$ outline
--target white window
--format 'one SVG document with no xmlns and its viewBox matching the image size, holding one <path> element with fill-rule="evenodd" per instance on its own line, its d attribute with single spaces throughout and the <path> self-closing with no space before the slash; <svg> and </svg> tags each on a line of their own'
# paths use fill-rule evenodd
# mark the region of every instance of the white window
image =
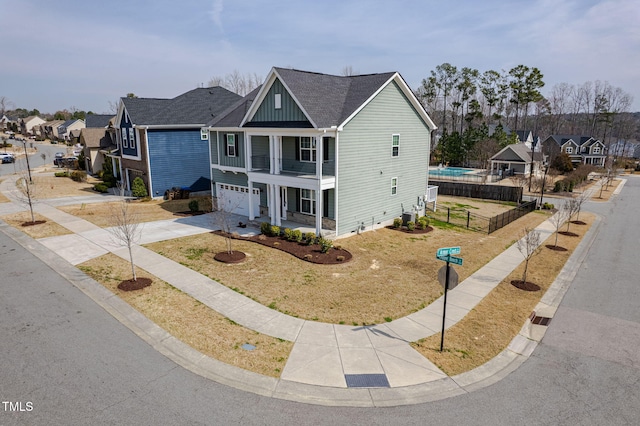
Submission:
<svg viewBox="0 0 640 426">
<path fill-rule="evenodd" d="M 123 128 L 121 129 L 122 139 L 122 144 L 123 148 L 128 148 L 128 133 L 127 128 Z"/>
<path fill-rule="evenodd" d="M 275 94 L 274 99 L 274 103 L 275 109 L 281 109 L 282 106 L 281 101 L 281 94 Z"/>
<path fill-rule="evenodd" d="M 398 183 L 398 179 L 399 178 L 395 177 L 391 179 L 391 195 L 396 195 L 397 193 Z"/>
<path fill-rule="evenodd" d="M 201 140 L 208 140 L 209 138 L 209 133 L 207 128 L 201 128 Z"/>
<path fill-rule="evenodd" d="M 129 144 L 130 148 L 135 148 L 135 140 L 136 142 L 135 135 L 135 129 L 133 128 L 129 128 Z"/>
<path fill-rule="evenodd" d="M 594 147 L 593 150 L 593 154 L 600 154 L 600 147 Z"/>
<path fill-rule="evenodd" d="M 572 154 L 573 152 L 573 148 L 571 147 L 566 147 L 565 152 L 568 154 Z"/>
<path fill-rule="evenodd" d="M 300 209 L 301 213 L 315 214 L 315 191 L 307 189 L 301 189 Z"/>
<path fill-rule="evenodd" d="M 316 142 L 315 138 L 309 137 L 300 137 L 300 160 L 304 162 L 315 162 L 317 157 L 316 156 Z"/>
<path fill-rule="evenodd" d="M 226 152 L 228 157 L 236 157 L 237 155 L 236 135 L 234 134 L 226 134 Z"/>
<path fill-rule="evenodd" d="M 399 134 L 396 134 L 392 135 L 392 156 L 395 157 L 399 156 L 399 150 L 400 136 Z"/>
</svg>

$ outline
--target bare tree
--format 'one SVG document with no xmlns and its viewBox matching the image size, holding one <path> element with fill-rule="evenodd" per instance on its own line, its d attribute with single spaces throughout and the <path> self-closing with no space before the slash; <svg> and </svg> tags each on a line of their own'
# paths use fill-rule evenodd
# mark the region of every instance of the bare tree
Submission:
<svg viewBox="0 0 640 426">
<path fill-rule="evenodd" d="M 18 190 L 18 201 L 29 209 L 31 217 L 31 223 L 35 223 L 34 206 L 38 198 L 39 187 L 32 179 L 27 169 L 22 169 L 19 173 L 20 176 L 16 182 L 16 186 Z"/>
<path fill-rule="evenodd" d="M 215 76 L 210 79 L 206 87 L 211 87 L 218 86 L 223 87 L 240 95 L 244 96 L 262 84 L 263 78 L 255 73 L 242 74 L 239 70 L 235 69 L 233 72 L 229 73 L 223 77 L 219 76 Z"/>
<path fill-rule="evenodd" d="M 539 253 L 538 248 L 540 244 L 540 232 L 534 229 L 525 228 L 522 236 L 517 243 L 517 247 L 525 259 L 525 264 L 522 281 L 523 285 L 525 285 L 527 276 L 528 269 L 528 265 L 531 258 L 538 253 Z"/>
<path fill-rule="evenodd" d="M 558 234 L 560 229 L 566 220 L 567 216 L 566 210 L 563 205 L 563 207 L 559 208 L 556 213 L 549 218 L 550 223 L 554 226 L 555 232 L 555 237 L 554 248 L 557 247 L 558 241 Z"/>
<path fill-rule="evenodd" d="M 571 222 L 571 218 L 578 212 L 579 208 L 579 206 L 577 200 L 573 198 L 571 198 L 565 202 L 563 206 L 563 210 L 565 211 L 567 227 L 566 232 L 569 232 L 569 230 Z"/>
<path fill-rule="evenodd" d="M 575 199 L 576 205 L 576 220 L 579 221 L 579 215 L 581 211 L 583 205 L 589 198 L 589 193 L 586 191 L 584 191 L 578 195 Z"/>
<path fill-rule="evenodd" d="M 358 74 L 357 70 L 356 72 L 351 65 L 347 65 L 342 68 L 341 73 L 342 76 L 353 76 Z"/>
<path fill-rule="evenodd" d="M 236 226 L 242 224 L 234 222 L 235 216 L 233 212 L 245 201 L 245 197 L 249 194 L 245 193 L 235 201 L 218 193 L 217 192 L 216 205 L 212 216 L 214 226 L 217 226 L 223 232 L 223 236 L 225 240 L 227 252 L 229 255 L 233 254 L 233 231 Z"/>
<path fill-rule="evenodd" d="M 139 216 L 131 207 L 129 200 L 125 195 L 125 190 L 124 185 L 119 184 L 118 189 L 120 198 L 116 205 L 112 210 L 110 219 L 112 226 L 108 229 L 116 243 L 127 247 L 131 266 L 132 277 L 133 281 L 137 281 L 133 256 L 132 247 L 139 241 L 142 229 L 140 225 Z"/>
</svg>

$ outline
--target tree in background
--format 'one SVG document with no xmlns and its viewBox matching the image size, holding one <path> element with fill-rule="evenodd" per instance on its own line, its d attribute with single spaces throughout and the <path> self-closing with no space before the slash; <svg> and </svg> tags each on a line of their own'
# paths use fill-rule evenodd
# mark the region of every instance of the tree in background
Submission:
<svg viewBox="0 0 640 426">
<path fill-rule="evenodd" d="M 219 86 L 227 89 L 243 97 L 262 84 L 263 78 L 256 73 L 250 74 L 252 73 L 242 74 L 236 68 L 234 71 L 223 76 L 214 76 L 209 81 L 207 87 L 212 87 Z"/>
</svg>

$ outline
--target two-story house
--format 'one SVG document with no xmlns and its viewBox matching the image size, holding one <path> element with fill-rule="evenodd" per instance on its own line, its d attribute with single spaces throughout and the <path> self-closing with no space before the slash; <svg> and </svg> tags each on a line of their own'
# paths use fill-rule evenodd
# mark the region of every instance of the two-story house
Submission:
<svg viewBox="0 0 640 426">
<path fill-rule="evenodd" d="M 566 153 L 570 158 L 574 166 L 585 164 L 604 167 L 606 158 L 605 147 L 603 142 L 592 137 L 576 135 L 552 135 L 543 141 L 543 152 L 548 156 L 552 157 L 561 152 Z"/>
<path fill-rule="evenodd" d="M 122 98 L 119 107 L 115 122 L 119 151 L 116 159 L 113 153 L 115 170 L 124 180 L 126 190 L 130 190 L 134 177 L 141 176 L 151 197 L 161 197 L 173 187 L 188 187 L 194 192 L 204 192 L 208 194 L 210 190 L 210 177 L 208 135 L 203 136 L 201 129 L 221 112 L 240 99 L 240 96 L 221 87 L 196 88 L 172 99 L 142 98 Z"/>
<path fill-rule="evenodd" d="M 290 221 L 315 228 L 317 234 L 342 236 L 391 223 L 393 218 L 424 205 L 427 186 L 431 133 L 436 127 L 407 84 L 397 72 L 351 76 L 338 76 L 281 68 L 273 68 L 262 85 L 209 124 L 212 190 L 215 201 L 220 208 L 277 225 Z"/>
</svg>

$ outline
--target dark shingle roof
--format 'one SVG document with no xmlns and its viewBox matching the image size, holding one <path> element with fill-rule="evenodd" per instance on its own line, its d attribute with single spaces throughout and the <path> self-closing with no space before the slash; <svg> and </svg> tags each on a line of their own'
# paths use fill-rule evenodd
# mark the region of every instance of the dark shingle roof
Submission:
<svg viewBox="0 0 640 426">
<path fill-rule="evenodd" d="M 561 146 L 571 139 L 575 143 L 580 146 L 592 138 L 588 136 L 574 135 L 552 135 L 548 137 L 553 140 L 560 146 Z"/>
<path fill-rule="evenodd" d="M 339 76 L 282 68 L 274 68 L 284 84 L 288 87 L 292 94 L 298 101 L 303 109 L 318 128 L 327 128 L 341 124 L 352 114 L 386 82 L 393 76 L 396 72 L 351 76 Z"/>
<path fill-rule="evenodd" d="M 242 98 L 238 95 L 220 86 L 209 88 L 197 88 L 171 99 L 145 98 L 121 98 L 133 123 L 139 125 L 172 125 L 189 124 L 204 125 L 227 108 L 233 103 Z"/>
<path fill-rule="evenodd" d="M 208 123 L 209 126 L 214 127 L 239 127 L 244 117 L 251 106 L 261 87 L 260 85 L 257 88 L 219 114 L 219 115 Z"/>
<path fill-rule="evenodd" d="M 85 124 L 86 128 L 105 128 L 109 126 L 109 122 L 113 117 L 113 115 L 105 114 L 88 114 L 85 119 Z"/>
</svg>

